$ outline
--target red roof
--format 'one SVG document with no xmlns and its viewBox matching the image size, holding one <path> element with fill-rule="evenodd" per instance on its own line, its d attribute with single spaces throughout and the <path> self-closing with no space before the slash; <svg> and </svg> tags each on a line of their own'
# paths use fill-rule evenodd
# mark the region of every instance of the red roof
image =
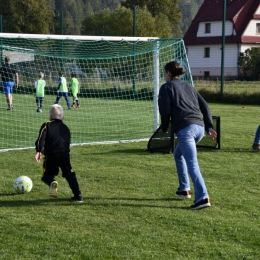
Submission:
<svg viewBox="0 0 260 260">
<path fill-rule="evenodd" d="M 225 43 L 251 43 L 260 42 L 260 36 L 242 36 L 242 35 L 251 19 L 259 19 L 260 23 L 260 15 L 256 13 L 257 9 L 260 5 L 259 0 L 226 0 L 227 5 L 226 8 L 226 19 L 233 22 L 236 33 L 236 35 L 228 36 L 225 37 Z M 224 0 L 205 0 L 198 11 L 189 28 L 184 36 L 185 45 L 208 44 L 216 44 L 222 42 L 222 36 L 204 37 L 197 37 L 198 26 L 200 22 L 205 22 L 222 21 L 223 17 L 223 4 Z"/>
</svg>

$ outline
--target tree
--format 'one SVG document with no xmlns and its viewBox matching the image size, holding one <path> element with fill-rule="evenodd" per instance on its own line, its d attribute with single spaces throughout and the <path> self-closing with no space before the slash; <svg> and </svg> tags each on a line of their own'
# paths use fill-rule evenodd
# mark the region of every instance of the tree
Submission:
<svg viewBox="0 0 260 260">
<path fill-rule="evenodd" d="M 80 30 L 81 24 L 83 20 L 85 17 L 85 5 L 83 1 L 84 0 L 53 0 L 55 1 L 54 6 L 55 4 L 55 33 L 60 34 L 61 32 L 61 26 L 63 26 L 63 34 L 71 34 L 76 35 L 80 34 Z M 63 13 L 63 15 L 62 20 L 61 19 L 61 13 Z M 63 23 L 64 24 L 61 24 L 61 20 Z M 52 0 L 47 0 L 50 1 L 54 1 Z"/>
<path fill-rule="evenodd" d="M 147 7 L 148 10 L 152 15 L 154 17 L 160 14 L 163 15 L 167 16 L 168 19 L 171 24 L 172 33 L 175 37 L 179 37 L 181 34 L 179 26 L 179 22 L 181 18 L 181 13 L 178 7 L 179 0 L 126 0 L 121 2 L 121 5 L 132 10 L 134 6 L 137 6 L 142 8 Z"/>
<path fill-rule="evenodd" d="M 204 1 L 205 0 L 195 0 L 195 1 L 199 7 L 201 6 Z"/>
<path fill-rule="evenodd" d="M 119 4 L 119 0 L 47 0 L 55 2 L 55 11 L 56 15 L 55 24 L 55 33 L 60 33 L 61 29 L 61 12 L 63 12 L 63 34 L 71 34 L 76 35 L 80 34 L 81 26 L 82 22 L 85 18 L 89 17 L 93 14 L 107 9 L 111 10 L 115 10 Z"/>
<path fill-rule="evenodd" d="M 123 7 L 118 7 L 113 13 L 108 9 L 96 14 L 91 15 L 91 16 L 83 21 L 82 26 L 81 33 L 87 35 L 117 36 L 133 36 L 133 13 L 130 9 Z M 154 17 L 151 14 L 146 8 L 142 8 L 138 7 L 136 16 L 137 24 L 136 36 L 143 37 L 157 37 L 168 38 L 172 37 L 171 25 L 166 15 L 159 14 Z"/>
<path fill-rule="evenodd" d="M 110 12 L 109 9 L 108 9 L 96 14 L 92 14 L 91 16 L 87 18 L 82 22 L 81 33 L 81 34 L 86 35 L 100 35 L 104 36 L 108 34 L 105 33 L 108 31 L 107 20 L 108 20 L 110 16 Z"/>
<path fill-rule="evenodd" d="M 196 2 L 195 0 L 183 0 L 179 2 L 179 7 L 182 13 L 182 17 L 180 21 L 180 28 L 182 32 L 183 37 L 189 27 L 197 12 L 198 12 L 199 6 Z"/>
<path fill-rule="evenodd" d="M 114 10 L 119 6 L 120 2 L 119 0 L 101 0 L 102 4 L 102 8 L 110 8 L 108 9 L 112 11 Z"/>
<path fill-rule="evenodd" d="M 260 48 L 258 47 L 251 47 L 253 48 L 246 49 L 244 53 L 240 53 L 238 61 L 238 65 L 243 69 L 243 75 L 245 76 L 249 76 L 253 77 L 253 79 L 257 80 L 259 79 L 260 71 L 260 58 L 259 60 L 260 54 Z"/>
<path fill-rule="evenodd" d="M 49 34 L 51 29 L 53 28 L 53 20 L 54 12 L 50 8 L 49 3 L 46 2 L 46 0 L 0 0 L 0 7 L 1 13 L 3 17 L 3 31 L 11 33 L 26 33 L 45 34 Z"/>
</svg>

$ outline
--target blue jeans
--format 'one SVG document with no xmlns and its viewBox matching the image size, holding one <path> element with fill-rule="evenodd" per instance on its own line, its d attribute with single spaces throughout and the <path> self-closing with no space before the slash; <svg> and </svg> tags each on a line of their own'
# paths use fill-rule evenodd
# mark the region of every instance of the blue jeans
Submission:
<svg viewBox="0 0 260 260">
<path fill-rule="evenodd" d="M 255 145 L 256 144 L 260 144 L 260 125 L 259 125 L 256 131 L 256 132 L 254 140 Z"/>
<path fill-rule="evenodd" d="M 190 176 L 194 185 L 195 195 L 195 203 L 196 203 L 205 198 L 209 198 L 207 190 L 198 164 L 196 143 L 198 143 L 203 137 L 205 132 L 204 127 L 196 124 L 191 124 L 177 133 L 178 143 L 174 151 L 174 157 L 178 175 L 179 181 L 179 186 L 178 191 L 183 191 L 190 190 L 190 186 L 188 172 Z"/>
</svg>

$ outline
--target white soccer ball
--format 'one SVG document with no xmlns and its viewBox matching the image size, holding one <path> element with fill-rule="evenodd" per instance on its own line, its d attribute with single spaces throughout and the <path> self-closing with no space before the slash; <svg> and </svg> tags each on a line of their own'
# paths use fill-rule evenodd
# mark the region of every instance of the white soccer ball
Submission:
<svg viewBox="0 0 260 260">
<path fill-rule="evenodd" d="M 16 193 L 26 193 L 30 192 L 33 186 L 32 180 L 29 177 L 25 176 L 19 176 L 19 177 L 15 179 L 13 186 L 14 189 Z"/>
</svg>

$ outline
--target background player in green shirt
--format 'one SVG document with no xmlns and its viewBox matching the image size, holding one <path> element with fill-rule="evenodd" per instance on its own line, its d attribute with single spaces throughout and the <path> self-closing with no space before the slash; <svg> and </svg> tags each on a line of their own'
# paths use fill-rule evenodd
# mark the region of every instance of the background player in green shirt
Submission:
<svg viewBox="0 0 260 260">
<path fill-rule="evenodd" d="M 79 92 L 79 82 L 77 78 L 75 73 L 73 73 L 72 72 L 71 77 L 70 85 L 73 97 L 73 105 L 72 103 L 71 107 L 75 107 L 75 103 L 78 109 L 80 106 L 79 101 L 77 95 Z"/>
<path fill-rule="evenodd" d="M 59 72 L 59 76 L 58 81 L 59 84 L 58 91 L 55 103 L 53 104 L 58 104 L 61 97 L 64 97 L 66 101 L 67 105 L 69 109 L 71 108 L 70 105 L 70 101 L 68 97 L 68 91 L 66 78 L 64 77 L 62 72 Z"/>
<path fill-rule="evenodd" d="M 39 74 L 39 79 L 35 81 L 35 87 L 34 85 L 36 92 L 36 98 L 37 112 L 42 112 L 42 107 L 44 99 L 44 89 L 46 85 L 46 83 L 44 79 L 43 80 L 44 76 L 44 74 L 45 73 L 41 72 Z"/>
</svg>

